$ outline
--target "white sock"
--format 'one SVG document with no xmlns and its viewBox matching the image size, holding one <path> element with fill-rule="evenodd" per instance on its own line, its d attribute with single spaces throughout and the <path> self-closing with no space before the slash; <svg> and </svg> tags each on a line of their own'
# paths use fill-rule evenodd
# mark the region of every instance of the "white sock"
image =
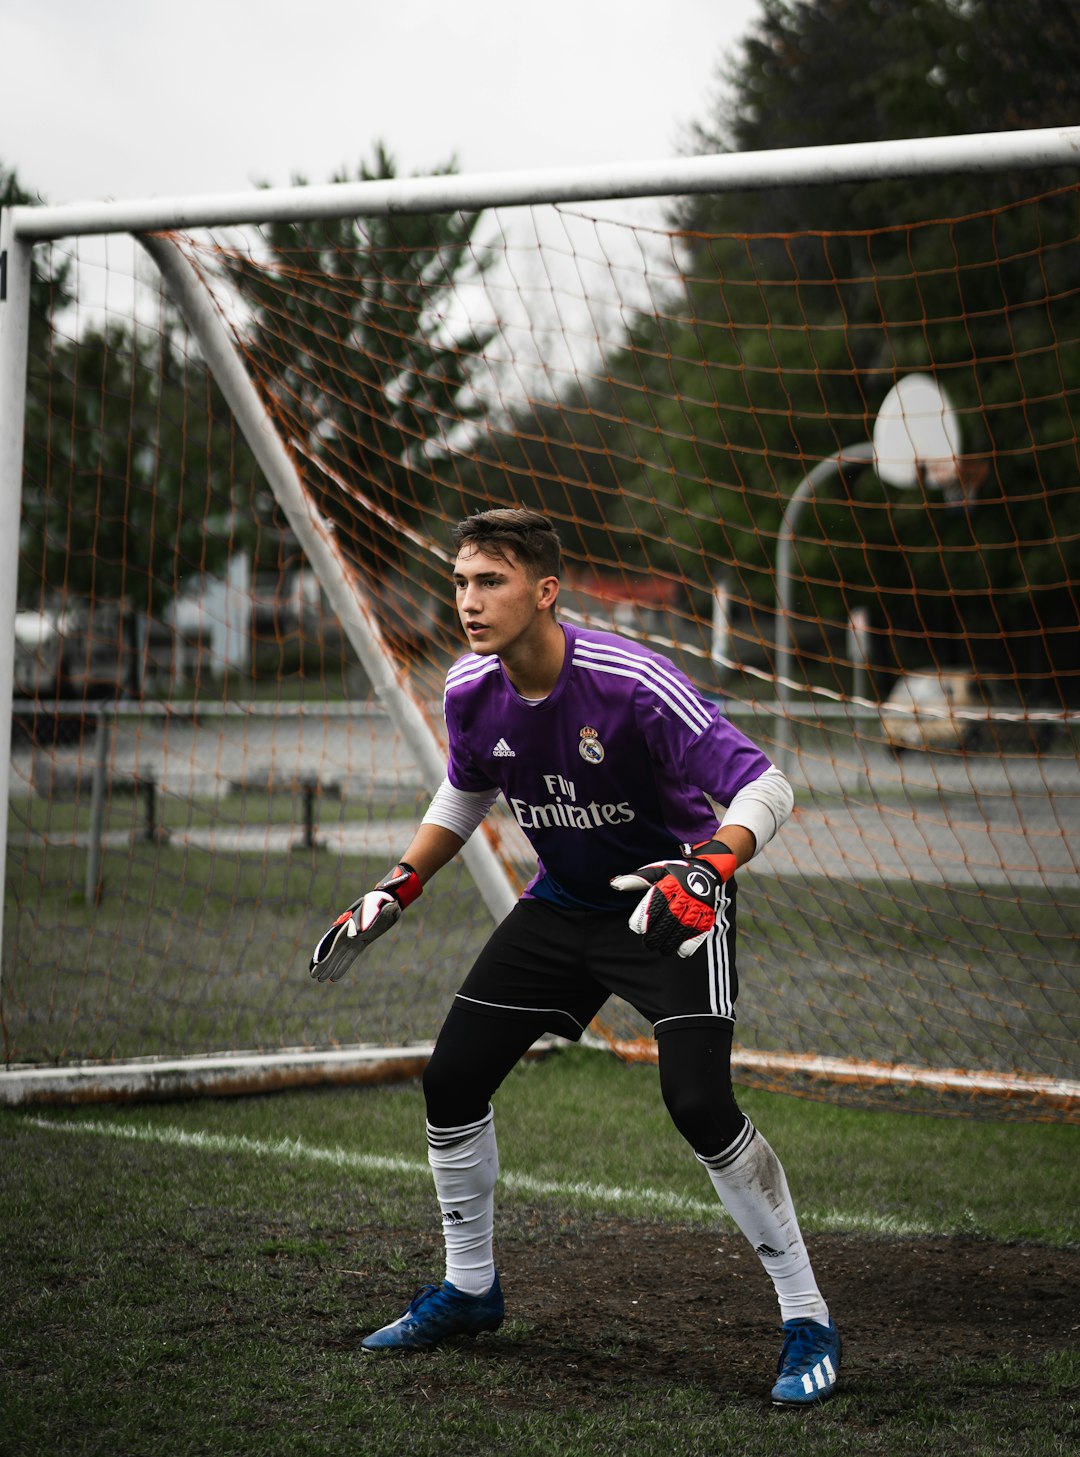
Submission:
<svg viewBox="0 0 1080 1457">
<path fill-rule="evenodd" d="M 493 1251 L 494 1195 L 499 1168 L 492 1107 L 480 1122 L 456 1128 L 437 1128 L 427 1124 L 429 1157 L 442 1216 L 446 1255 L 445 1278 L 462 1292 L 479 1296 L 490 1290 L 495 1278 Z"/>
<path fill-rule="evenodd" d="M 724 1207 L 755 1250 L 775 1288 L 783 1321 L 797 1317 L 814 1319 L 825 1325 L 829 1322 L 829 1310 L 817 1286 L 781 1164 L 766 1140 L 747 1118 L 743 1131 L 728 1148 L 711 1158 L 698 1154 Z"/>
</svg>

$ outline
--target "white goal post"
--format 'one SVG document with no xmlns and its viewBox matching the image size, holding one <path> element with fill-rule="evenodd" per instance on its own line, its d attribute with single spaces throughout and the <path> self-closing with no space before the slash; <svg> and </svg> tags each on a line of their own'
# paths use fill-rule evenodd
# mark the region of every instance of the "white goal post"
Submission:
<svg viewBox="0 0 1080 1457">
<path fill-rule="evenodd" d="M 458 175 L 258 190 L 238 194 L 10 208 L 0 217 L 0 804 L 7 806 L 11 789 L 14 661 L 32 256 L 35 245 L 59 239 L 110 234 L 135 235 L 160 272 L 174 304 L 195 341 L 383 707 L 407 745 L 428 791 L 437 786 L 445 767 L 439 740 L 383 639 L 376 611 L 298 479 L 296 467 L 247 372 L 218 311 L 198 274 L 168 233 L 201 228 L 433 214 L 639 198 L 661 198 L 957 173 L 997 174 L 1010 170 L 1080 168 L 1080 127 L 704 156 L 644 164 L 478 175 Z M 348 1052 L 320 1055 L 308 1049 L 297 1055 L 293 1071 L 283 1071 L 284 1052 L 236 1054 L 241 1073 L 230 1082 L 227 1057 L 215 1057 L 211 1079 L 206 1080 L 206 1058 L 193 1051 L 191 1086 L 272 1087 L 302 1079 L 307 1066 L 315 1078 L 347 1077 Z M 464 857 L 491 917 L 504 915 L 517 894 L 509 867 L 514 851 L 487 828 L 467 845 Z M 82 1095 L 97 1069 L 80 1061 L 69 1067 L 0 1070 L 0 1102 Z M 1080 1091 L 1066 1079 L 1042 1080 L 1016 1073 L 1016 1088 L 1072 1102 Z M 148 1058 L 143 1081 L 135 1063 L 124 1063 L 122 1097 L 164 1086 Z M 0 884 L 6 883 L 7 837 L 0 845 Z M 103 1086 L 117 1083 L 115 1066 L 99 1069 Z M 184 1076 L 170 1060 L 168 1089 Z M 356 1066 L 372 1062 L 371 1049 L 357 1051 Z M 417 1048 L 402 1049 L 409 1067 L 415 1066 Z"/>
</svg>

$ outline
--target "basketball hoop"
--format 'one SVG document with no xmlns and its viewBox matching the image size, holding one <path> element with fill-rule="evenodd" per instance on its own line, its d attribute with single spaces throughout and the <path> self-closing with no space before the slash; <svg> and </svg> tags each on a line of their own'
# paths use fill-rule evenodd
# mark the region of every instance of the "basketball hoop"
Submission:
<svg viewBox="0 0 1080 1457">
<path fill-rule="evenodd" d="M 961 451 L 958 419 L 944 392 L 934 379 L 927 375 L 913 374 L 900 379 L 883 402 L 874 425 L 873 440 L 877 473 L 883 481 L 903 489 L 911 489 L 922 483 L 945 493 L 957 482 Z"/>
</svg>

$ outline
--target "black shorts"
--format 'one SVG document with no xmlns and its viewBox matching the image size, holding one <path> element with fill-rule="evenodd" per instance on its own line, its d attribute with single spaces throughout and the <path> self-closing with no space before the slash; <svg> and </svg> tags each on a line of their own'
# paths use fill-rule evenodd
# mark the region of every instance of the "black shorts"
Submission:
<svg viewBox="0 0 1080 1457">
<path fill-rule="evenodd" d="M 692 957 L 658 956 L 645 948 L 640 936 L 628 929 L 629 912 L 570 911 L 539 899 L 522 899 L 494 931 L 457 995 L 460 1003 L 474 1012 L 530 1021 L 539 1035 L 547 1031 L 577 1041 L 610 995 L 619 995 L 651 1023 L 657 1035 L 673 1025 L 722 1018 L 734 1022 L 738 986 L 735 959 L 735 885 L 730 882 L 714 930 Z"/>
</svg>

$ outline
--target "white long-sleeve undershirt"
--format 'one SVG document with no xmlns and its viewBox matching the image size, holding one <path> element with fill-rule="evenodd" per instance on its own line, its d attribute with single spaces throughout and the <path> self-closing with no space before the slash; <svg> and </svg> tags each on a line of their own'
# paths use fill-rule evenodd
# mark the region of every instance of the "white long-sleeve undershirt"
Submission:
<svg viewBox="0 0 1080 1457">
<path fill-rule="evenodd" d="M 738 825 L 749 829 L 755 836 L 755 853 L 759 852 L 776 834 L 789 817 L 794 807 L 794 794 L 789 781 L 780 769 L 772 764 L 760 777 L 752 781 L 736 793 L 724 812 L 719 827 L 720 833 L 728 825 Z"/>
<path fill-rule="evenodd" d="M 480 824 L 498 797 L 499 790 L 471 792 L 458 789 L 446 778 L 435 793 L 420 823 L 445 827 L 466 842 Z"/>
</svg>

